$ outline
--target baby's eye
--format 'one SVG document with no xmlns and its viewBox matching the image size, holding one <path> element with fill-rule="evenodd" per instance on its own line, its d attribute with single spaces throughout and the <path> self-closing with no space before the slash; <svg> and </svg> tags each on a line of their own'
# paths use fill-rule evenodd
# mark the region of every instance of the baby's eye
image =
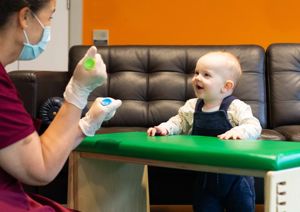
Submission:
<svg viewBox="0 0 300 212">
<path fill-rule="evenodd" d="M 208 77 L 212 76 L 208 73 L 204 73 L 204 75 L 203 73 L 204 77 Z"/>
</svg>

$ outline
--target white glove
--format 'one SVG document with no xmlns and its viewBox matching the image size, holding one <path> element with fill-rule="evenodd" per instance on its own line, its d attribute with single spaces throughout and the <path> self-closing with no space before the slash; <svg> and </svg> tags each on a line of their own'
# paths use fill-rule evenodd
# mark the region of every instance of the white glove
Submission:
<svg viewBox="0 0 300 212">
<path fill-rule="evenodd" d="M 94 102 L 89 110 L 86 114 L 85 117 L 81 118 L 79 122 L 79 125 L 83 133 L 87 136 L 93 136 L 97 130 L 101 127 L 103 121 L 107 121 L 113 117 L 116 111 L 116 109 L 120 107 L 122 103 L 121 100 L 116 100 L 112 98 L 104 98 L 98 97 Z"/>
<path fill-rule="evenodd" d="M 94 45 L 88 49 L 88 50 L 84 57 L 80 60 L 76 67 L 72 77 L 69 82 L 65 90 L 64 95 L 65 100 L 70 103 L 81 109 L 85 107 L 87 103 L 87 99 L 90 93 L 97 87 L 101 85 L 106 81 L 107 77 L 106 67 L 99 53 L 97 53 L 97 49 Z M 85 61 L 92 62 L 89 64 Z"/>
</svg>

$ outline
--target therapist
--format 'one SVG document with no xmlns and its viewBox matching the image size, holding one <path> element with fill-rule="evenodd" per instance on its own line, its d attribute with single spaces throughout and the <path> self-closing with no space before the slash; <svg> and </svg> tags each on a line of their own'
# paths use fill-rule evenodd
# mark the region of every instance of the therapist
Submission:
<svg viewBox="0 0 300 212">
<path fill-rule="evenodd" d="M 22 183 L 33 185 L 45 185 L 52 181 L 62 168 L 72 150 L 77 147 L 86 135 L 92 136 L 100 127 L 103 121 L 111 118 L 116 110 L 121 104 L 120 100 L 110 99 L 111 103 L 107 105 L 101 104 L 102 98 L 97 98 L 84 118 L 80 119 L 82 110 L 87 105 L 87 98 L 91 91 L 105 82 L 107 78 L 106 67 L 97 51 L 96 47 L 91 47 L 76 67 L 73 75 L 65 90 L 64 95 L 65 100 L 55 118 L 45 132 L 40 137 L 36 131 L 31 118 L 24 108 L 22 103 L 18 96 L 17 91 L 6 71 L 5 66 L 17 60 L 31 60 L 36 58 L 45 48 L 50 39 L 51 21 L 56 5 L 56 0 L 0 0 L 0 210 L 6 212 L 37 211 L 41 212 L 72 211 L 40 195 L 28 194 L 23 190 Z M 88 58 L 96 63 L 86 71 L 85 62 Z"/>
</svg>

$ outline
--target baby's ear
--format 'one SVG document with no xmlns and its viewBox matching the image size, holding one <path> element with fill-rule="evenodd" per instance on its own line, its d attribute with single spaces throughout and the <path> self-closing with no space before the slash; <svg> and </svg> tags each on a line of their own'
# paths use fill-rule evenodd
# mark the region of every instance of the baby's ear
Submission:
<svg viewBox="0 0 300 212">
<path fill-rule="evenodd" d="M 234 82 L 231 80 L 227 80 L 225 83 L 224 87 L 222 89 L 223 93 L 224 92 L 232 91 L 234 87 Z"/>
</svg>

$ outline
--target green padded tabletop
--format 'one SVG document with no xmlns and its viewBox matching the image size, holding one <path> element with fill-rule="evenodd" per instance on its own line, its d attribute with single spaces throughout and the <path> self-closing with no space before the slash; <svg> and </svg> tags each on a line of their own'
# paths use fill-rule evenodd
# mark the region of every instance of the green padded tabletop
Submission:
<svg viewBox="0 0 300 212">
<path fill-rule="evenodd" d="M 161 136 L 150 137 L 144 132 L 122 132 L 124 133 L 100 134 L 91 137 L 87 137 L 76 150 L 80 152 L 98 153 L 105 154 L 138 158 L 171 162 L 177 162 L 193 164 L 214 166 L 236 168 L 262 170 L 281 170 L 300 166 L 300 143 L 294 142 L 279 141 L 259 140 L 221 140 L 215 137 L 183 135 Z"/>
</svg>

